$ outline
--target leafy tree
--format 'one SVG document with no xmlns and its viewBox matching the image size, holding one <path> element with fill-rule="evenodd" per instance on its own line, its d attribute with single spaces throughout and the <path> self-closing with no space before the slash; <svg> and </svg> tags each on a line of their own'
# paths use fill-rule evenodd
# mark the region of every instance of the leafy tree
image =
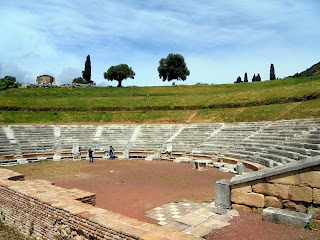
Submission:
<svg viewBox="0 0 320 240">
<path fill-rule="evenodd" d="M 270 80 L 275 80 L 276 78 L 274 67 L 273 63 L 272 65 L 271 63 L 270 70 Z"/>
<path fill-rule="evenodd" d="M 242 81 L 240 76 L 238 76 L 237 81 L 236 79 L 235 83 L 241 83 Z"/>
<path fill-rule="evenodd" d="M 93 83 L 93 81 L 91 81 L 91 66 L 90 55 L 88 55 L 86 59 L 84 71 L 82 71 L 83 80 L 84 78 L 86 81 L 86 83 Z"/>
<path fill-rule="evenodd" d="M 72 83 L 89 84 L 88 83 L 85 79 L 81 77 L 76 77 L 78 78 L 74 78 Z"/>
<path fill-rule="evenodd" d="M 5 90 L 9 88 L 16 88 L 18 87 L 18 83 L 16 82 L 16 78 L 11 76 L 5 76 L 5 77 L 0 79 L 0 90 Z"/>
<path fill-rule="evenodd" d="M 247 73 L 245 73 L 244 78 L 244 82 L 248 82 L 248 78 Z"/>
<path fill-rule="evenodd" d="M 159 62 L 158 73 L 159 71 L 159 78 L 163 81 L 180 80 L 185 81 L 188 75 L 189 76 L 190 75 L 190 71 L 188 69 L 183 56 L 179 54 L 174 54 L 170 53 L 166 58 L 162 58 Z"/>
<path fill-rule="evenodd" d="M 116 87 L 122 87 L 122 81 L 125 79 L 130 78 L 134 79 L 135 74 L 131 67 L 130 67 L 126 64 L 121 64 L 119 65 L 110 67 L 107 72 L 104 72 L 104 78 L 107 79 L 109 80 L 107 81 L 112 81 L 114 80 L 118 81 L 118 86 Z"/>
<path fill-rule="evenodd" d="M 254 73 L 253 79 L 252 77 L 252 82 L 262 81 L 261 80 L 260 74 L 256 75 Z"/>
<path fill-rule="evenodd" d="M 256 81 L 261 81 L 261 78 L 259 72 L 256 78 Z"/>
</svg>

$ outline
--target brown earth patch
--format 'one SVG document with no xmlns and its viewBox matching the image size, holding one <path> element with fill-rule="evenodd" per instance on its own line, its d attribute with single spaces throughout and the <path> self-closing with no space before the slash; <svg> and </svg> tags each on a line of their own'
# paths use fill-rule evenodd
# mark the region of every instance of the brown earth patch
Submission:
<svg viewBox="0 0 320 240">
<path fill-rule="evenodd" d="M 215 182 L 221 179 L 229 179 L 234 175 L 230 173 L 223 173 L 214 168 L 199 172 L 199 171 L 192 169 L 192 163 L 175 163 L 164 161 L 158 161 L 148 162 L 140 160 L 96 160 L 92 165 L 87 161 L 74 162 L 72 161 L 65 161 L 53 163 L 51 162 L 38 163 L 12 167 L 11 169 L 21 173 L 26 174 L 26 179 L 46 179 L 55 182 L 57 186 L 68 188 L 76 188 L 96 193 L 97 195 L 97 206 L 106 209 L 134 218 L 151 223 L 158 223 L 154 220 L 144 216 L 145 212 L 154 208 L 170 202 L 191 201 L 198 202 L 209 201 L 213 201 L 215 188 Z M 209 240 L 219 239 L 224 240 L 247 240 L 260 239 L 258 240 L 281 239 L 285 240 L 298 239 L 311 240 L 320 239 L 320 232 L 313 230 L 314 231 L 271 223 L 263 221 L 261 216 L 257 214 L 244 212 L 240 212 L 240 217 L 234 217 L 230 225 L 215 232 L 209 236 Z"/>
</svg>

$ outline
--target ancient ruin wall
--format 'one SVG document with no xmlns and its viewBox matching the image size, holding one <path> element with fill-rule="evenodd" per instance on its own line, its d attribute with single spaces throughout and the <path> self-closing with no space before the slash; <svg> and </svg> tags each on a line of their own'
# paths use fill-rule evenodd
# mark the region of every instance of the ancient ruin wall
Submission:
<svg viewBox="0 0 320 240">
<path fill-rule="evenodd" d="M 0 169 L 0 221 L 9 226 L 12 226 L 25 236 L 35 237 L 38 239 L 47 239 L 68 238 L 80 236 L 84 239 L 143 239 L 145 240 L 158 239 L 186 240 L 199 239 L 188 235 L 147 223 L 103 209 L 94 207 L 95 201 L 95 194 L 86 192 L 76 189 L 66 189 L 55 186 L 50 182 L 42 180 L 24 181 L 24 176 L 7 169 Z"/>
<path fill-rule="evenodd" d="M 320 156 L 288 164 L 284 166 L 280 166 L 241 176 L 235 177 L 230 181 L 231 197 L 231 203 L 233 208 L 245 210 L 251 210 L 259 212 L 262 212 L 263 208 L 272 207 L 281 208 L 304 213 L 312 213 L 313 215 L 315 225 L 320 226 Z"/>
</svg>

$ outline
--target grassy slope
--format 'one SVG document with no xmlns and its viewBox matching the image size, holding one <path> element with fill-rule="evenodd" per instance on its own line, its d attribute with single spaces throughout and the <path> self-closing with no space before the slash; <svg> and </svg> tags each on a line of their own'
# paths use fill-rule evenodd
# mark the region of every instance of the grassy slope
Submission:
<svg viewBox="0 0 320 240">
<path fill-rule="evenodd" d="M 61 111 L 57 112 L 53 109 L 45 112 L 25 111 L 0 111 L 0 123 L 51 123 L 90 122 L 103 123 L 122 122 L 141 123 L 164 122 L 193 122 L 252 121 L 320 117 L 320 99 L 297 103 L 291 103 L 234 109 L 213 109 L 162 111 L 123 111 L 107 112 L 91 111 L 92 108 L 103 107 L 148 107 L 148 95 L 150 95 L 149 106 L 190 106 L 232 103 L 242 103 L 260 100 L 299 96 L 311 93 L 311 80 L 307 78 L 299 78 L 261 82 L 236 84 L 180 86 L 156 87 L 98 88 L 74 89 L 14 89 L 0 92 L 0 106 L 34 108 L 32 109 L 47 108 L 60 108 L 81 107 L 85 112 Z M 320 75 L 314 77 L 314 86 L 315 92 L 320 93 Z"/>
</svg>

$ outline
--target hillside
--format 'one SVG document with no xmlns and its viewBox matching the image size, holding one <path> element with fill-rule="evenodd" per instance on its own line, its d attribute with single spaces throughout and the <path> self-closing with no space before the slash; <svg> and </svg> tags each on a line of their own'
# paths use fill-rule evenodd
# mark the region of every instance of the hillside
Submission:
<svg viewBox="0 0 320 240">
<path fill-rule="evenodd" d="M 250 121 L 255 121 L 302 118 L 320 117 L 320 76 L 314 76 L 314 93 L 311 93 L 311 82 L 309 78 L 290 78 L 279 80 L 261 82 L 234 84 L 212 85 L 201 84 L 190 86 L 180 85 L 164 87 L 129 87 L 119 88 L 105 87 L 65 89 L 12 89 L 0 92 L 0 123 L 4 124 L 11 123 L 105 123 L 154 123 L 217 122 Z"/>
<path fill-rule="evenodd" d="M 309 68 L 304 71 L 300 73 L 296 73 L 293 77 L 308 77 L 313 76 L 315 72 L 320 72 L 320 62 L 316 64 L 315 64 Z"/>
</svg>

